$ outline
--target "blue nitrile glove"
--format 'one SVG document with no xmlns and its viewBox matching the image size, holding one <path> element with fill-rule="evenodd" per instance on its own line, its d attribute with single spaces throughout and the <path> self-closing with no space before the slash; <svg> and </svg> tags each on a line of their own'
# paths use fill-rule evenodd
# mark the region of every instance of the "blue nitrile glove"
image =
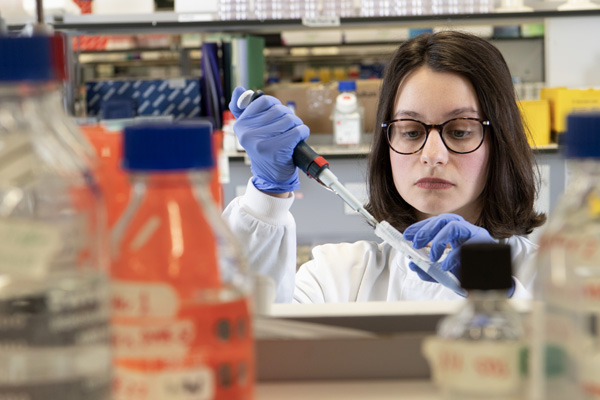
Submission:
<svg viewBox="0 0 600 400">
<path fill-rule="evenodd" d="M 241 87 L 235 87 L 229 107 L 237 120 L 234 124 L 234 131 L 250 159 L 254 185 L 258 189 L 265 192 L 276 193 L 290 192 L 299 188 L 299 181 L 297 169 L 292 159 L 293 151 L 299 142 L 308 138 L 310 129 L 286 106 L 282 105 L 280 101 L 274 97 L 266 95 L 257 98 L 243 110 L 239 109 L 237 105 L 238 98 L 246 90 Z"/>
<path fill-rule="evenodd" d="M 439 260 L 443 254 L 448 244 L 450 244 L 452 249 L 445 259 L 442 261 L 441 268 L 446 271 L 450 271 L 453 274 L 458 277 L 460 268 L 460 256 L 459 247 L 466 243 L 495 242 L 487 230 L 465 221 L 463 217 L 455 214 L 445 213 L 416 223 L 410 226 L 405 230 L 403 235 L 405 239 L 412 241 L 415 248 L 422 248 L 431 242 L 430 260 L 435 261 Z M 423 280 L 433 282 L 437 282 L 415 264 L 411 262 L 408 266 Z M 510 292 L 511 296 L 514 289 L 514 281 L 513 286 Z"/>
</svg>

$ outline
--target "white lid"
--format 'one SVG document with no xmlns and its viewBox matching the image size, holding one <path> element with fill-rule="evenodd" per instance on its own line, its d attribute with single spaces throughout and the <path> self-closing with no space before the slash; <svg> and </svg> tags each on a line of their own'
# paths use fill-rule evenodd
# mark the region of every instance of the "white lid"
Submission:
<svg viewBox="0 0 600 400">
<path fill-rule="evenodd" d="M 336 101 L 336 109 L 341 112 L 348 113 L 356 111 L 358 107 L 358 103 L 357 98 L 354 94 L 350 93 L 342 93 L 337 96 Z"/>
</svg>

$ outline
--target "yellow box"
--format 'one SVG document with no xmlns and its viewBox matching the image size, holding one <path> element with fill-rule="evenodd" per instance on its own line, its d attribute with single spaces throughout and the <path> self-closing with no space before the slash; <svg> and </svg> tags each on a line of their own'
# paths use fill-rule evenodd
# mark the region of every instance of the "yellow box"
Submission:
<svg viewBox="0 0 600 400">
<path fill-rule="evenodd" d="M 570 89 L 563 87 L 557 87 L 555 88 L 543 88 L 540 93 L 540 98 L 550 101 L 551 125 L 552 131 L 559 133 L 566 131 L 566 117 L 572 112 L 581 111 L 600 110 L 600 90 L 596 89 Z"/>
<path fill-rule="evenodd" d="M 548 100 L 545 99 L 541 100 L 524 100 L 518 102 L 519 107 L 526 132 L 529 131 L 528 138 L 529 145 L 533 147 L 546 145 L 550 144 L 551 132 L 550 104 Z"/>
</svg>

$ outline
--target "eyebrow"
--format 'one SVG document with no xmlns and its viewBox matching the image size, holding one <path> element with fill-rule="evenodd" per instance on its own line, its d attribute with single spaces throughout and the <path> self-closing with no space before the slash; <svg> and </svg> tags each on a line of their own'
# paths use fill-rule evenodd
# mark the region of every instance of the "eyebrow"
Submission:
<svg viewBox="0 0 600 400">
<path fill-rule="evenodd" d="M 450 118 L 459 116 L 466 113 L 479 114 L 478 111 L 470 107 L 461 107 L 463 108 L 458 108 L 448 112 L 445 116 Z M 424 117 L 420 113 L 410 110 L 399 110 L 394 114 L 394 118 L 410 117 L 411 118 L 418 119 Z"/>
</svg>

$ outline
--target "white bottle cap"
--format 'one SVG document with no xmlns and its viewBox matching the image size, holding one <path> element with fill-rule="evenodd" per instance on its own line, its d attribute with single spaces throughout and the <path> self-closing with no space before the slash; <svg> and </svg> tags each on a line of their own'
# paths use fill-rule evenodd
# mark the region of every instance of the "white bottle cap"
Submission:
<svg viewBox="0 0 600 400">
<path fill-rule="evenodd" d="M 251 102 L 254 91 L 249 89 L 250 90 L 247 90 L 238 98 L 237 105 L 239 109 L 245 109 Z"/>
</svg>

